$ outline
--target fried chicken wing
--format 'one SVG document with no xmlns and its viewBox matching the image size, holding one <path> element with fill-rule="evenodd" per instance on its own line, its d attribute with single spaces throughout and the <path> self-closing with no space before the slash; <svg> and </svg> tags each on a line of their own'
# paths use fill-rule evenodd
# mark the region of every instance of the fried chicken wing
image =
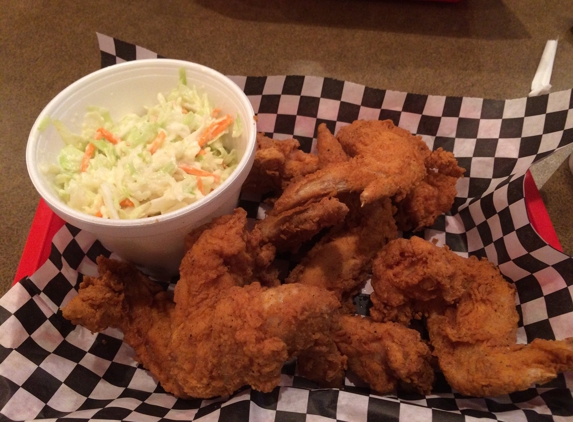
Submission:
<svg viewBox="0 0 573 422">
<path fill-rule="evenodd" d="M 325 333 L 329 332 L 333 313 L 340 305 L 333 296 L 325 295 L 322 290 L 300 285 L 284 285 L 264 290 L 257 282 L 243 287 L 230 288 L 212 310 L 177 327 L 172 337 L 171 348 L 177 357 L 172 374 L 181 380 L 187 394 L 196 397 L 207 397 L 230 394 L 244 385 L 249 385 L 256 390 L 268 392 L 279 384 L 282 366 L 300 352 L 312 347 L 318 342 L 329 342 Z M 339 357 L 339 351 L 333 350 Z"/>
<path fill-rule="evenodd" d="M 261 194 L 272 193 L 280 193 L 291 181 L 318 170 L 318 158 L 315 154 L 306 153 L 300 149 L 300 143 L 296 139 L 276 140 L 266 137 L 263 133 L 258 133 L 256 141 L 256 150 L 254 163 L 250 173 L 243 185 L 243 190 L 250 192 Z"/>
<path fill-rule="evenodd" d="M 369 383 L 372 389 L 382 394 L 394 391 L 400 381 L 416 389 L 423 394 L 430 393 L 434 378 L 434 371 L 430 364 L 431 358 L 431 352 L 427 345 L 422 341 L 419 333 L 400 324 L 390 322 L 386 323 L 374 322 L 369 318 L 345 315 L 339 318 L 340 329 L 334 336 L 337 345 L 343 354 L 348 357 L 348 367 L 363 380 Z"/>
<path fill-rule="evenodd" d="M 347 206 L 335 198 L 323 198 L 321 201 L 304 206 L 296 207 L 276 215 L 271 214 L 264 219 L 257 222 L 255 229 L 260 231 L 262 242 L 269 243 L 273 245 L 279 252 L 285 251 L 296 252 L 303 243 L 311 239 L 323 229 L 343 222 L 349 210 Z"/>
<path fill-rule="evenodd" d="M 124 341 L 134 349 L 136 360 L 144 365 L 157 379 L 165 390 L 184 398 L 186 395 L 180 383 L 171 376 L 172 359 L 170 345 L 174 304 L 172 298 L 155 283 L 151 281 L 130 264 L 105 258 L 101 255 L 97 260 L 99 272 L 99 277 L 86 276 L 80 286 L 79 294 L 72 299 L 62 310 L 63 316 L 74 324 L 83 326 L 93 332 L 101 332 L 109 327 L 120 328 L 124 334 Z"/>
<path fill-rule="evenodd" d="M 402 129 L 397 128 L 389 121 L 363 121 L 359 120 L 339 130 L 337 138 L 346 154 L 351 158 L 347 161 L 334 162 L 291 183 L 276 202 L 273 211 L 278 213 L 322 198 L 335 196 L 341 193 L 354 192 L 360 193 L 361 203 L 365 204 L 386 197 L 394 197 L 400 201 L 417 184 L 424 179 L 426 172 L 424 161 L 429 151 L 425 143 L 419 138 Z"/>
<path fill-rule="evenodd" d="M 266 279 L 274 273 L 268 269 L 274 248 L 260 245 L 259 233 L 252 235 L 246 230 L 246 212 L 238 209 L 233 215 L 221 217 L 192 236 L 194 240 L 182 261 L 179 280 L 174 291 L 173 299 L 129 264 L 98 258 L 100 278 L 86 278 L 77 294 L 63 310 L 63 316 L 96 332 L 114 326 L 124 331 L 126 342 L 134 348 L 137 358 L 162 384 L 165 389 L 178 396 L 205 398 L 232 393 L 245 384 L 266 393 L 279 384 L 282 364 L 308 349 L 327 346 L 331 361 L 340 362 L 338 370 L 320 376 L 339 378 L 346 362 L 330 338 L 331 326 L 340 304 L 334 295 L 314 286 L 286 285 L 268 288 L 261 286 L 257 279 L 262 273 Z"/>
<path fill-rule="evenodd" d="M 343 150 L 342 146 L 336 137 L 330 132 L 325 123 L 321 123 L 317 129 L 317 142 L 316 144 L 319 168 L 327 166 L 328 164 L 344 162 L 349 160 L 348 154 Z"/>
<path fill-rule="evenodd" d="M 495 396 L 528 389 L 535 384 L 543 384 L 556 378 L 559 373 L 573 370 L 573 338 L 556 341 L 537 339 L 528 344 L 489 345 L 487 340 L 456 341 L 450 338 L 450 332 L 445 331 L 440 324 L 449 324 L 448 315 L 441 317 L 436 316 L 428 319 L 428 327 L 435 353 L 439 360 L 439 364 L 450 385 L 463 394 L 471 396 Z"/>
<path fill-rule="evenodd" d="M 370 275 L 372 260 L 377 253 L 388 241 L 397 237 L 398 233 L 393 217 L 394 210 L 389 197 L 361 207 L 356 195 L 350 209 L 350 214 L 343 223 L 334 227 L 311 248 L 301 261 L 290 273 L 286 281 L 288 283 L 300 283 L 322 287 L 335 293 L 340 301 L 346 304 L 352 300 L 352 296 L 359 292 Z"/>
<path fill-rule="evenodd" d="M 459 167 L 457 161 L 452 153 L 439 148 L 426 157 L 425 164 L 427 171 L 426 177 L 408 193 L 404 199 L 396 203 L 397 211 L 395 218 L 399 229 L 403 231 L 413 230 L 418 231 L 433 224 L 438 216 L 450 210 L 452 206 L 457 193 L 456 186 L 458 179 L 462 177 L 465 171 L 463 168 Z"/>
<path fill-rule="evenodd" d="M 415 235 L 410 239 L 397 239 L 388 243 L 380 252 L 373 262 L 373 276 L 371 281 L 374 291 L 370 297 L 374 306 L 370 310 L 371 317 L 379 321 L 394 321 L 407 324 L 414 318 L 421 318 L 422 314 L 428 312 L 427 308 L 431 306 L 441 307 L 455 303 L 460 298 L 471 282 L 472 277 L 477 279 L 480 275 L 479 269 L 471 266 L 471 262 L 449 252 L 448 248 L 439 248 Z"/>
<path fill-rule="evenodd" d="M 515 288 L 505 280 L 497 268 L 485 259 L 460 257 L 446 247 L 441 248 L 418 237 L 407 239 L 398 239 L 391 242 L 381 251 L 373 266 L 372 285 L 373 289 L 371 314 L 373 318 L 383 321 L 395 320 L 407 324 L 411 318 L 421 318 L 424 314 L 433 351 L 448 382 L 462 394 L 478 396 L 490 396 L 510 393 L 528 388 L 532 384 L 546 382 L 556 377 L 558 372 L 573 370 L 573 337 L 556 342 L 538 339 L 529 344 L 516 344 L 519 318 L 515 306 Z"/>
</svg>

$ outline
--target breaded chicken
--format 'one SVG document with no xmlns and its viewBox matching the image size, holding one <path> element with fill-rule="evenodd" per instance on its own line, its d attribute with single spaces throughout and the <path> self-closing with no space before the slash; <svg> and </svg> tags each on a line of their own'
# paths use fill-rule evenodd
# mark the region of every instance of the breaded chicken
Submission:
<svg viewBox="0 0 573 422">
<path fill-rule="evenodd" d="M 318 158 L 315 154 L 306 153 L 300 149 L 300 143 L 296 139 L 276 140 L 270 138 L 259 132 L 256 139 L 256 151 L 253 166 L 247 179 L 243 185 L 243 190 L 249 192 L 261 194 L 273 193 L 274 194 L 280 194 L 290 182 L 299 178 L 318 169 Z"/>
<path fill-rule="evenodd" d="M 463 175 L 465 170 L 459 166 L 453 154 L 438 148 L 426 157 L 425 164 L 427 171 L 426 177 L 409 192 L 403 200 L 396 202 L 397 210 L 395 217 L 399 229 L 403 231 L 413 230 L 418 231 L 433 224 L 439 215 L 449 211 L 452 207 L 457 193 L 456 186 L 457 182 Z"/>
<path fill-rule="evenodd" d="M 180 397 L 206 398 L 230 394 L 245 385 L 266 393 L 278 385 L 283 364 L 304 351 L 314 347 L 328 345 L 332 360 L 340 363 L 338 370 L 320 376 L 340 379 L 345 367 L 345 359 L 334 345 L 330 335 L 331 327 L 340 304 L 334 295 L 319 288 L 302 285 L 285 285 L 269 288 L 261 286 L 257 278 L 271 278 L 273 273 L 268 266 L 274 256 L 267 245 L 261 246 L 256 233 L 252 238 L 246 228 L 246 212 L 238 209 L 233 215 L 221 217 L 192 236 L 194 240 L 181 263 L 180 279 L 175 288 L 173 299 L 129 264 L 100 257 L 98 261 L 100 276 L 96 278 L 86 277 L 77 295 L 63 310 L 63 316 L 96 332 L 115 326 L 123 331 L 126 343 L 134 348 L 137 360 L 155 376 L 166 390 Z"/>
<path fill-rule="evenodd" d="M 397 321 L 406 324 L 413 318 L 425 317 L 431 345 L 440 367 L 450 385 L 463 394 L 477 396 L 494 396 L 526 389 L 533 383 L 544 383 L 556 377 L 559 372 L 573 370 L 573 338 L 555 341 L 537 339 L 526 345 L 516 343 L 519 317 L 515 305 L 515 287 L 505 280 L 497 268 L 485 259 L 460 257 L 446 247 L 441 248 L 418 237 L 413 237 L 409 240 L 398 239 L 391 242 L 383 249 L 373 264 L 372 286 L 374 290 L 372 297 L 373 307 L 370 312 L 374 319 L 382 321 Z"/>
<path fill-rule="evenodd" d="M 352 296 L 360 291 L 370 275 L 372 260 L 377 253 L 388 241 L 397 237 L 398 233 L 393 217 L 394 210 L 389 197 L 361 207 L 356 195 L 350 207 L 351 211 L 343 223 L 334 227 L 305 255 L 301 261 L 290 273 L 286 281 L 288 283 L 300 283 L 310 285 L 319 286 L 335 293 L 340 301 L 351 309 Z"/>
<path fill-rule="evenodd" d="M 427 345 L 422 341 L 419 333 L 400 324 L 391 322 L 385 323 L 375 322 L 366 317 L 345 315 L 339 319 L 340 329 L 335 335 L 335 341 L 341 352 L 348 357 L 348 367 L 363 380 L 369 383 L 372 389 L 382 394 L 394 391 L 400 382 L 416 389 L 422 394 L 426 394 L 430 392 L 434 379 L 434 371 L 430 363 L 431 359 L 431 352 Z"/>
<path fill-rule="evenodd" d="M 388 196 L 400 201 L 416 185 L 423 180 L 426 175 L 425 158 L 428 153 L 428 147 L 421 139 L 400 128 L 396 128 L 391 121 L 367 121 L 359 120 L 340 129 L 336 137 L 346 154 L 351 158 L 347 161 L 333 162 L 289 184 L 274 205 L 274 212 L 279 213 L 303 204 L 323 198 L 351 192 L 360 193 L 361 204 L 366 204 Z"/>
<path fill-rule="evenodd" d="M 171 296 L 162 290 L 160 286 L 150 280 L 129 263 L 111 260 L 101 256 L 97 258 L 99 277 L 86 276 L 80 286 L 79 295 L 75 296 L 62 310 L 63 316 L 74 324 L 83 326 L 93 332 L 100 332 L 110 327 L 120 328 L 124 334 L 124 341 L 134 349 L 136 360 L 144 365 L 157 379 L 166 391 L 172 392 L 176 396 L 185 397 L 186 395 L 180 383 L 171 376 L 172 361 L 171 350 L 168 346 L 171 339 L 174 304 Z"/>
<path fill-rule="evenodd" d="M 349 160 L 348 154 L 343 150 L 342 146 L 336 137 L 332 134 L 324 123 L 321 123 L 317 129 L 317 142 L 316 144 L 319 167 L 320 168 L 327 166 L 328 164 L 344 162 Z"/>
<path fill-rule="evenodd" d="M 265 219 L 258 221 L 255 227 L 255 231 L 260 231 L 262 241 L 271 244 L 280 252 L 285 251 L 296 252 L 303 243 L 310 240 L 323 229 L 342 223 L 347 215 L 349 210 L 347 206 L 335 198 L 325 198 L 318 202 L 294 208 L 277 215 L 272 214 L 267 215 Z"/>
</svg>

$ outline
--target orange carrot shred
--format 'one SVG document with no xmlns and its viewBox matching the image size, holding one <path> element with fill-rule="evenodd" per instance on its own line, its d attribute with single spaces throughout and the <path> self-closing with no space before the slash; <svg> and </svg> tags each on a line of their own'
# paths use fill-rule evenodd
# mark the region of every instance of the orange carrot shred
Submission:
<svg viewBox="0 0 573 422">
<path fill-rule="evenodd" d="M 212 117 L 216 117 L 217 116 L 220 114 L 221 110 L 220 108 L 215 108 L 212 112 Z"/>
<path fill-rule="evenodd" d="M 204 170 L 187 166 L 182 164 L 180 164 L 177 166 L 188 174 L 200 177 L 214 177 L 215 181 L 215 182 L 219 182 L 220 178 L 220 176 L 216 174 L 208 172 Z"/>
<path fill-rule="evenodd" d="M 87 146 L 81 161 L 81 166 L 80 168 L 81 172 L 85 172 L 87 169 L 89 165 L 90 159 L 94 156 L 96 148 L 94 144 L 90 142 Z"/>
<path fill-rule="evenodd" d="M 94 139 L 99 139 L 103 137 L 111 143 L 116 144 L 120 142 L 120 139 L 119 139 L 109 131 L 103 128 L 103 127 L 97 129 L 95 135 L 94 134 Z"/>
<path fill-rule="evenodd" d="M 206 155 L 207 152 L 203 149 L 202 149 L 197 153 L 197 157 L 198 156 Z"/>
<path fill-rule="evenodd" d="M 162 132 L 159 132 L 157 136 L 152 142 L 149 147 L 150 154 L 154 154 L 160 147 L 165 139 L 166 135 L 165 132 L 161 131 Z"/>
<path fill-rule="evenodd" d="M 103 217 L 102 213 L 100 213 L 102 212 L 98 210 L 95 215 L 95 217 L 99 217 L 99 218 Z"/>
<path fill-rule="evenodd" d="M 196 178 L 197 182 L 197 186 L 202 195 L 205 196 L 205 194 L 203 182 L 201 177 L 197 176 Z"/>
<path fill-rule="evenodd" d="M 123 208 L 132 207 L 134 206 L 134 203 L 128 198 L 126 198 L 120 202 L 120 206 Z"/>
<path fill-rule="evenodd" d="M 234 119 L 229 115 L 227 115 L 221 119 L 217 120 L 207 127 L 202 134 L 198 142 L 200 147 L 204 146 L 219 135 L 230 126 Z"/>
</svg>

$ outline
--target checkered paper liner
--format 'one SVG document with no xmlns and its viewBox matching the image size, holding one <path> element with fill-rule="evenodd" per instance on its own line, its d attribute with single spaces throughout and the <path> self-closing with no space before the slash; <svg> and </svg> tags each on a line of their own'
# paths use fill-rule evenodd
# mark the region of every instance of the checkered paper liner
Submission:
<svg viewBox="0 0 573 422">
<path fill-rule="evenodd" d="M 135 363 L 132 349 L 123 342 L 121 332 L 111 329 L 94 336 L 82 327 L 75 327 L 62 317 L 60 307 L 76 294 L 77 285 L 84 275 L 97 275 L 96 256 L 114 256 L 89 234 L 67 224 L 54 236 L 50 258 L 36 273 L 15 285 L 0 301 L 0 420 L 37 420 L 234 421 L 472 421 L 480 418 L 509 421 L 566 421 L 573 417 L 573 372 L 561 374 L 553 382 L 496 398 L 470 398 L 453 391 L 439 372 L 432 393 L 426 396 L 399 390 L 393 395 L 377 396 L 350 373 L 342 389 L 320 389 L 295 374 L 295 362 L 285 363 L 281 384 L 271 393 L 263 394 L 245 387 L 231 396 L 207 400 L 181 400 L 165 392 L 144 368 Z M 492 260 L 517 287 L 516 304 L 520 316 L 519 343 L 531 342 L 534 338 L 559 339 L 573 336 L 573 259 L 549 246 L 533 229 L 527 217 L 523 188 L 525 172 L 532 164 L 573 141 L 573 96 L 571 90 L 530 98 L 499 100 L 420 95 L 372 88 L 328 78 L 290 75 L 284 76 L 230 77 L 246 92 L 258 116 L 258 129 L 277 139 L 296 137 L 306 152 L 313 151 L 317 125 L 324 121 L 333 132 L 356 119 L 392 119 L 396 124 L 422 136 L 431 148 L 441 147 L 454 153 L 467 176 L 458 182 L 458 194 L 453 209 L 421 234 L 447 245 L 462 256 L 475 255 Z M 103 67 L 123 61 L 159 57 L 154 52 L 98 33 Z M 260 215 L 260 198 L 241 196 L 240 204 L 254 220 Z M 355 299 L 359 313 L 367 313 L 368 287 Z M 276 261 L 286 270 L 293 265 L 294 258 L 283 254 Z"/>
</svg>

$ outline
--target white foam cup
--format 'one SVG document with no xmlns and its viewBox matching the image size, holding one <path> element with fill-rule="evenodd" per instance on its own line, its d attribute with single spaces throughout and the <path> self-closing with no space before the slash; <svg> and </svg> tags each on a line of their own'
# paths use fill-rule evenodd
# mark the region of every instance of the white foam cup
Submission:
<svg viewBox="0 0 573 422">
<path fill-rule="evenodd" d="M 192 62 L 164 59 L 148 59 L 114 65 L 87 75 L 64 89 L 41 112 L 31 130 L 27 144 L 26 157 L 28 172 L 34 186 L 50 208 L 65 221 L 80 229 L 93 234 L 105 248 L 143 268 L 153 276 L 168 277 L 176 274 L 184 251 L 184 238 L 188 232 L 218 216 L 231 213 L 237 205 L 241 186 L 246 178 L 253 164 L 256 139 L 256 124 L 252 107 L 246 95 L 233 81 L 213 69 Z M 185 69 L 189 86 L 195 86 L 200 93 L 206 93 L 211 102 L 224 113 L 235 117 L 239 116 L 243 123 L 243 132 L 239 138 L 234 138 L 239 164 L 230 177 L 204 198 L 181 209 L 158 216 L 131 220 L 106 219 L 88 215 L 69 207 L 57 195 L 48 177 L 41 169 L 47 164 L 55 162 L 64 143 L 52 124 L 40 131 L 46 118 L 61 120 L 73 132 L 80 132 L 84 114 L 89 106 L 100 106 L 108 109 L 113 119 L 117 120 L 129 113 L 143 114 L 146 106 L 152 106 L 157 103 L 157 93 L 167 93 L 177 86 L 180 69 Z"/>
</svg>

